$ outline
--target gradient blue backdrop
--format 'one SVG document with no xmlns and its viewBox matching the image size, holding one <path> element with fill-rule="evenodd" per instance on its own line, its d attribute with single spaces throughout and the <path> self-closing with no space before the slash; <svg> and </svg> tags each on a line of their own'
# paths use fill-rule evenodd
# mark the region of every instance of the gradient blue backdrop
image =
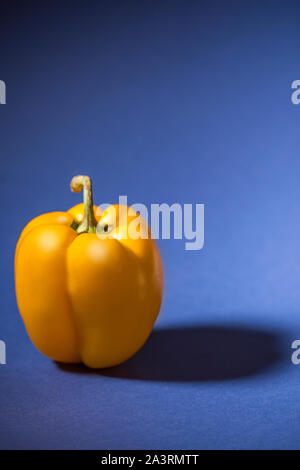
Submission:
<svg viewBox="0 0 300 470">
<path fill-rule="evenodd" d="M 300 366 L 291 365 L 291 341 L 300 338 L 300 170 L 299 139 L 300 107 L 291 103 L 291 82 L 300 78 L 299 60 L 300 40 L 300 7 L 298 1 L 88 1 L 0 2 L 0 78 L 7 84 L 7 104 L 0 106 L 1 261 L 1 297 L 0 338 L 7 342 L 7 365 L 0 367 L 0 448 L 243 449 L 300 448 Z M 14 294 L 13 265 L 14 248 L 21 229 L 31 218 L 45 211 L 63 210 L 79 202 L 80 198 L 69 191 L 69 178 L 79 173 L 92 175 L 96 203 L 116 201 L 119 194 L 128 194 L 129 203 L 205 203 L 205 248 L 198 252 L 184 251 L 184 241 L 159 241 L 165 266 L 166 286 L 163 307 L 154 332 L 143 350 L 125 365 L 108 371 L 90 373 L 82 367 L 61 367 L 41 355 L 31 346 L 18 313 Z"/>
</svg>

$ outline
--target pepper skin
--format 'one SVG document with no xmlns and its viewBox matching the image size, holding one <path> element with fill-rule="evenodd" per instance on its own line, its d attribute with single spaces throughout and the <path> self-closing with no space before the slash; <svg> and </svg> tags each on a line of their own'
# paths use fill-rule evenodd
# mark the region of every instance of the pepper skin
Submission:
<svg viewBox="0 0 300 470">
<path fill-rule="evenodd" d="M 72 179 L 71 185 L 72 191 L 84 190 L 84 204 L 78 204 L 66 212 L 54 212 L 41 215 L 32 220 L 24 229 L 17 244 L 15 258 L 15 279 L 17 303 L 28 333 L 33 343 L 43 354 L 56 361 L 68 363 L 83 363 L 90 368 L 103 368 L 117 365 L 125 361 L 141 348 L 149 336 L 160 309 L 163 293 L 163 267 L 159 251 L 154 240 L 149 237 L 150 229 L 140 216 L 127 206 L 111 206 L 99 215 L 96 206 L 93 206 L 91 184 L 90 179 L 85 176 L 79 176 Z M 138 216 L 140 221 L 139 226 L 141 237 L 133 240 L 129 235 L 128 227 Z"/>
</svg>

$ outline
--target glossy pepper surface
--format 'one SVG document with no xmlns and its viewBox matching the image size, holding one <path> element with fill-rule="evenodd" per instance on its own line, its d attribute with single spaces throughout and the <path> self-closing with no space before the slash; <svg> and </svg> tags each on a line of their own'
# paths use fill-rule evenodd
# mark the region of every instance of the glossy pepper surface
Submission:
<svg viewBox="0 0 300 470">
<path fill-rule="evenodd" d="M 82 175 L 72 178 L 71 189 L 76 192 L 84 191 L 84 203 L 75 206 L 65 212 L 53 212 L 40 215 L 29 222 L 21 234 L 16 248 L 15 259 L 15 282 L 17 303 L 28 333 L 35 346 L 44 354 L 55 361 L 71 363 L 82 362 L 92 368 L 110 367 L 121 363 L 133 355 L 144 343 L 150 334 L 161 305 L 163 293 L 163 266 L 159 251 L 148 226 L 141 216 L 126 206 L 114 205 L 101 212 L 93 205 L 92 190 L 90 178 Z M 138 226 L 140 237 L 133 240 L 129 233 L 130 222 Z"/>
</svg>

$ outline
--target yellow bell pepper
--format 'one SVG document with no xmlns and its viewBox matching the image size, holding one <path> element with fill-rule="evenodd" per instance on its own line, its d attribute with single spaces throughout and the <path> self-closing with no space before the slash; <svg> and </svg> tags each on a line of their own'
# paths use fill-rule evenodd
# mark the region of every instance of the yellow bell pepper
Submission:
<svg viewBox="0 0 300 470">
<path fill-rule="evenodd" d="M 117 365 L 128 359 L 142 346 L 149 336 L 160 309 L 163 293 L 163 267 L 159 251 L 154 240 L 149 237 L 150 229 L 140 215 L 125 206 L 113 205 L 97 216 L 97 207 L 93 205 L 91 179 L 85 175 L 72 178 L 71 189 L 76 192 L 84 191 L 84 203 L 77 205 L 65 212 L 53 212 L 40 215 L 29 222 L 20 235 L 15 254 L 15 284 L 18 307 L 30 337 L 37 349 L 53 360 L 68 363 L 83 363 L 92 368 L 102 368 Z M 133 239 L 129 236 L 128 227 L 139 216 L 141 238 Z"/>
</svg>

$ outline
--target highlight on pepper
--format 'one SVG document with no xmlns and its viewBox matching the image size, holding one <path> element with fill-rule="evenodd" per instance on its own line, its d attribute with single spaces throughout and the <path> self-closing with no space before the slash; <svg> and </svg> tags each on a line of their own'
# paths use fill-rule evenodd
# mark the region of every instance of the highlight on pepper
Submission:
<svg viewBox="0 0 300 470">
<path fill-rule="evenodd" d="M 45 213 L 31 220 L 23 230 L 18 241 L 15 254 L 15 288 L 19 310 L 30 338 L 39 351 L 55 361 L 67 363 L 83 363 L 90 368 L 104 368 L 118 365 L 131 357 L 141 348 L 149 336 L 159 312 L 163 295 L 163 264 L 155 241 L 150 235 L 133 239 L 128 235 L 128 227 L 133 220 L 138 220 L 140 234 L 150 234 L 150 228 L 140 215 L 127 206 L 114 205 L 100 212 L 93 203 L 91 178 L 79 174 L 71 180 L 71 190 L 75 192 L 83 191 L 83 202 L 66 211 Z"/>
</svg>

